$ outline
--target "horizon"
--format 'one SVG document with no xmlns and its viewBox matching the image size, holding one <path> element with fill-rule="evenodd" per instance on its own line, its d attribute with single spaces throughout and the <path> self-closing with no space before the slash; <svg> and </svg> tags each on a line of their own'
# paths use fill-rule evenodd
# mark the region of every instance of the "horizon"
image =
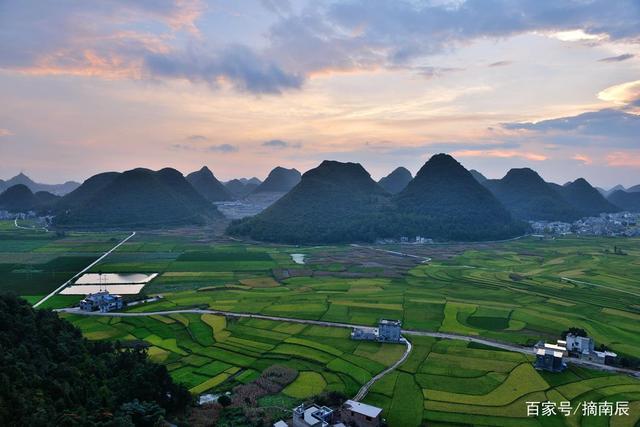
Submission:
<svg viewBox="0 0 640 427">
<path fill-rule="evenodd" d="M 640 175 L 640 12 L 635 1 L 605 2 L 521 2 L 516 6 L 503 0 L 487 4 L 479 0 L 397 1 L 336 0 L 331 2 L 252 0 L 241 2 L 191 0 L 137 3 L 118 0 L 97 7 L 68 1 L 46 4 L 29 1 L 3 5 L 0 19 L 0 86 L 5 102 L 0 107 L 0 176 L 11 177 L 23 171 L 37 182 L 58 183 L 83 180 L 101 171 L 172 167 L 186 174 L 206 164 L 220 180 L 256 176 L 262 179 L 277 165 L 307 171 L 325 159 L 358 162 L 377 180 L 402 165 L 414 174 L 433 153 L 448 152 L 468 169 L 476 169 L 489 178 L 501 178 L 510 168 L 531 167 L 547 181 L 561 183 L 583 177 L 596 187 L 637 186 Z"/>
<path fill-rule="evenodd" d="M 208 167 L 214 175 L 220 182 L 225 183 L 235 179 L 248 179 L 257 178 L 263 182 L 271 171 L 277 167 L 281 166 L 287 169 L 297 169 L 303 175 L 310 170 L 320 166 L 321 161 L 315 166 L 306 170 L 301 170 L 294 167 L 290 167 L 279 165 L 274 166 L 263 176 L 252 175 L 244 176 L 233 176 L 229 178 L 220 177 L 215 173 L 217 172 L 207 165 L 203 165 L 193 170 L 184 171 L 170 166 L 165 166 L 157 168 L 153 168 L 137 167 L 140 168 L 156 171 L 166 168 L 171 168 L 176 170 L 186 177 L 190 173 L 199 171 L 203 167 Z M 26 170 L 21 170 L 17 174 L 7 177 L 0 177 L 0 180 L 6 181 L 15 177 L 21 174 L 35 182 L 41 184 L 49 184 L 58 185 L 70 182 L 76 182 L 81 184 L 93 175 L 82 178 L 78 180 L 70 179 L 62 181 L 50 182 L 37 179 L 32 176 Z M 547 178 L 532 168 L 535 172 L 539 173 L 545 182 L 563 185 L 570 182 L 583 178 L 587 180 L 593 187 L 609 190 L 619 185 L 628 188 L 638 184 L 632 183 L 628 185 L 620 184 L 615 184 L 611 186 L 602 186 L 592 182 L 587 178 L 580 176 L 561 182 L 553 181 Z M 453 158 L 469 171 L 474 170 L 480 173 L 486 178 L 492 180 L 503 178 L 510 170 L 528 168 L 524 166 L 520 167 L 516 166 L 505 171 L 500 176 L 492 176 L 481 170 L 467 167 L 461 160 Z M 398 168 L 403 167 L 409 170 L 414 179 L 419 169 L 424 165 L 420 165 L 415 171 L 402 165 L 396 167 L 381 176 L 375 176 L 368 170 L 366 166 L 358 162 L 353 162 L 361 165 L 370 175 L 373 180 L 377 182 L 390 174 Z M 124 170 L 106 170 L 98 173 L 111 172 L 116 172 L 121 173 L 132 169 Z M 451 155 L 448 153 L 435 153 L 431 156 L 438 154 L 444 154 Z M 331 159 L 324 159 L 328 161 L 342 161 Z"/>
</svg>

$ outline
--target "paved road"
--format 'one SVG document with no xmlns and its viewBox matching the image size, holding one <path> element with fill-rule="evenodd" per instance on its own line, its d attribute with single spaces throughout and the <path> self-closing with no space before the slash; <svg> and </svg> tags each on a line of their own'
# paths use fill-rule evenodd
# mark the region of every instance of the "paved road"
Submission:
<svg viewBox="0 0 640 427">
<path fill-rule="evenodd" d="M 135 231 L 127 237 L 86 267 L 71 278 L 35 304 L 34 303 L 33 307 L 37 307 L 69 285 L 71 282 L 83 274 L 94 266 L 109 255 L 119 247 L 137 234 Z"/>
<path fill-rule="evenodd" d="M 361 388 L 353 399 L 355 401 L 361 401 L 365 397 L 372 386 L 383 377 L 394 370 L 403 363 L 404 363 L 409 356 L 412 349 L 412 345 L 410 341 L 403 338 L 402 339 L 407 347 L 401 358 L 392 365 L 386 369 L 375 376 L 364 385 Z"/>
<path fill-rule="evenodd" d="M 233 317 L 250 318 L 315 325 L 327 327 L 354 328 L 370 328 L 370 325 L 363 325 L 315 320 L 281 317 L 257 314 L 232 312 L 209 309 L 184 309 L 147 312 L 111 312 L 107 313 L 82 311 L 77 308 L 63 308 L 56 311 L 89 316 L 134 317 L 139 317 L 157 315 L 168 315 L 178 313 L 211 314 Z M 439 332 L 408 330 L 402 329 L 402 335 L 424 336 L 445 339 L 457 340 L 482 344 L 491 347 L 524 354 L 534 354 L 533 348 L 471 336 Z M 568 362 L 594 369 L 620 373 L 640 377 L 640 371 L 598 364 L 580 359 L 566 358 Z"/>
</svg>

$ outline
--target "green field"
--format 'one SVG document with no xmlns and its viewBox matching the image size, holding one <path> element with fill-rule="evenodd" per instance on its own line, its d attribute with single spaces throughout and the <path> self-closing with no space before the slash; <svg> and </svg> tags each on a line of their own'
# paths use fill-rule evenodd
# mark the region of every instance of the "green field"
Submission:
<svg viewBox="0 0 640 427">
<path fill-rule="evenodd" d="M 350 330 L 330 328 L 331 336 L 327 336 L 326 328 L 254 319 L 231 320 L 212 315 L 183 314 L 183 315 L 126 318 L 88 317 L 73 315 L 64 316 L 82 329 L 86 338 L 131 341 L 142 340 L 149 345 L 149 353 L 152 360 L 166 365 L 175 379 L 183 383 L 194 393 L 201 393 L 213 389 L 227 389 L 244 382 L 255 373 L 275 364 L 291 367 L 299 371 L 299 377 L 283 391 L 284 395 L 298 400 L 314 396 L 325 391 L 339 391 L 349 396 L 355 394 L 365 382 L 401 356 L 405 346 L 397 344 L 362 343 L 348 339 Z"/>
<path fill-rule="evenodd" d="M 430 338 L 419 338 L 414 340 L 415 350 L 408 362 L 373 387 L 365 401 L 384 408 L 391 425 L 407 426 L 430 425 L 549 426 L 595 426 L 636 425 L 640 420 L 640 412 L 631 410 L 630 416 L 598 417 L 583 417 L 581 410 L 566 417 L 558 411 L 556 416 L 527 417 L 527 402 L 570 402 L 574 409 L 583 402 L 605 402 L 630 401 L 633 408 L 640 400 L 640 381 L 627 376 L 606 374 L 573 366 L 561 374 L 540 373 L 533 369 L 530 356 L 488 349 L 456 341 L 441 341 Z"/>
<path fill-rule="evenodd" d="M 133 312 L 201 308 L 373 325 L 382 317 L 401 319 L 406 329 L 448 332 L 528 345 L 540 339 L 555 339 L 568 327 L 580 327 L 622 356 L 640 357 L 640 239 L 566 238 L 551 240 L 525 239 L 508 243 L 425 247 L 383 247 L 394 250 L 422 252 L 433 259 L 430 263 L 351 246 L 297 247 L 246 244 L 208 238 L 205 233 L 138 234 L 95 267 L 92 271 L 161 273 L 143 290 L 147 295 L 163 294 L 162 301 L 129 308 Z M 525 356 L 463 343 L 415 337 L 412 356 L 401 368 L 377 383 L 365 401 L 383 407 L 390 426 L 437 425 L 634 426 L 640 416 L 640 387 L 631 377 L 604 374 L 575 367 L 560 375 L 538 374 Z M 349 341 L 348 330 L 262 320 L 232 320 L 212 315 L 177 314 L 130 318 L 69 317 L 88 338 L 147 342 L 152 359 L 167 366 L 172 376 L 196 393 L 225 390 L 255 380 L 264 369 L 277 363 L 298 370 L 299 377 L 277 395 L 261 398 L 261 402 L 292 405 L 326 391 L 340 391 L 351 397 L 369 379 L 402 356 L 403 346 Z M 0 222 L 0 292 L 14 292 L 34 303 L 121 240 L 127 233 L 70 233 L 64 236 L 37 230 L 17 230 L 8 222 Z M 526 418 L 526 400 L 573 402 L 631 400 L 632 417 L 607 419 L 572 417 Z M 79 297 L 57 296 L 47 301 L 47 308 L 75 305 Z M 293 263 L 290 253 L 305 253 L 307 264 Z M 626 255 L 613 254 L 613 246 L 621 247 Z"/>
</svg>

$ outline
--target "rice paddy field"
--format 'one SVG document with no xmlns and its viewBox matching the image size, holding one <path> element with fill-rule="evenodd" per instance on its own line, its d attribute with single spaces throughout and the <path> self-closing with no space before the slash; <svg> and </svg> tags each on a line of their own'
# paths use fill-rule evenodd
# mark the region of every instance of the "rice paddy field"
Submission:
<svg viewBox="0 0 640 427">
<path fill-rule="evenodd" d="M 194 394 L 231 389 L 233 386 L 255 380 L 263 370 L 272 365 L 281 365 L 296 369 L 299 373 L 295 381 L 287 386 L 278 397 L 295 403 L 327 391 L 338 391 L 349 396 L 355 394 L 365 382 L 400 358 L 405 349 L 404 345 L 353 341 L 348 338 L 350 330 L 342 328 L 329 328 L 310 325 L 254 319 L 238 319 L 206 314 L 179 314 L 121 318 L 68 315 L 64 314 L 66 318 L 82 329 L 87 338 L 117 340 L 125 342 L 143 341 L 149 345 L 148 352 L 152 360 L 166 365 L 174 379 L 186 385 Z"/>
<path fill-rule="evenodd" d="M 379 318 L 402 319 L 404 329 L 448 332 L 528 345 L 542 339 L 554 340 L 569 327 L 584 328 L 597 342 L 624 356 L 640 358 L 640 239 L 566 237 L 553 240 L 526 239 L 496 244 L 363 247 L 344 246 L 294 247 L 242 243 L 215 238 L 201 231 L 139 234 L 93 268 L 91 272 L 127 274 L 140 273 L 159 275 L 142 289 L 146 295 L 164 295 L 158 302 L 133 306 L 127 310 L 140 313 L 188 308 L 203 308 L 375 326 Z M 486 348 L 465 342 L 413 337 L 414 349 L 408 361 L 375 385 L 364 401 L 382 407 L 391 427 L 427 425 L 572 426 L 634 426 L 640 422 L 640 383 L 629 376 L 608 374 L 572 366 L 562 375 L 535 372 L 528 356 Z M 172 376 L 196 394 L 229 390 L 236 385 L 252 381 L 266 368 L 276 363 L 294 367 L 300 375 L 278 395 L 265 398 L 264 405 L 290 406 L 325 391 L 340 391 L 351 397 L 369 379 L 399 358 L 405 346 L 349 341 L 347 330 L 291 323 L 190 314 L 121 318 L 64 315 L 84 331 L 87 338 L 147 342 L 151 359 L 166 365 Z M 37 230 L 16 230 L 12 223 L 0 221 L 0 292 L 14 292 L 34 303 L 115 245 L 129 233 L 72 233 L 62 236 Z M 574 406 L 585 401 L 630 401 L 630 417 L 582 417 L 579 410 L 570 416 L 527 417 L 526 401 L 570 401 Z M 46 307 L 54 308 L 77 305 L 79 296 L 59 295 L 47 301 Z M 290 254 L 305 254 L 304 264 L 295 263 Z M 419 258 L 389 254 L 387 249 L 412 254 Z"/>
</svg>

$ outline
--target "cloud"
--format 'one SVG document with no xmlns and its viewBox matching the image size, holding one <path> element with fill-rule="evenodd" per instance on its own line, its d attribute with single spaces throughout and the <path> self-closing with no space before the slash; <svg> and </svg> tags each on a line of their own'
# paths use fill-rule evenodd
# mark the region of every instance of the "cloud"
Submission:
<svg viewBox="0 0 640 427">
<path fill-rule="evenodd" d="M 620 105 L 631 104 L 636 106 L 639 99 L 640 101 L 640 79 L 635 81 L 627 82 L 609 87 L 601 91 L 597 95 L 600 100 L 612 102 Z"/>
<path fill-rule="evenodd" d="M 297 148 L 301 148 L 302 144 L 298 142 L 294 143 L 293 143 L 278 139 L 272 139 L 274 140 L 269 140 L 262 143 L 261 146 L 274 149 Z"/>
<path fill-rule="evenodd" d="M 292 8 L 289 0 L 260 0 L 261 5 L 267 10 L 278 15 L 286 15 L 292 13 Z"/>
<path fill-rule="evenodd" d="M 463 68 L 449 67 L 442 67 L 424 66 L 419 67 L 414 67 L 411 69 L 418 71 L 418 73 L 424 77 L 429 78 L 439 77 L 452 72 L 461 71 L 465 70 Z"/>
<path fill-rule="evenodd" d="M 219 145 L 211 145 L 206 148 L 207 150 L 208 151 L 224 153 L 230 153 L 237 152 L 240 150 L 237 146 L 229 144 L 221 144 Z"/>
<path fill-rule="evenodd" d="M 606 157 L 606 161 L 609 166 L 620 167 L 625 167 L 640 168 L 640 151 L 635 151 L 618 151 L 610 153 Z"/>
<path fill-rule="evenodd" d="M 594 43 L 603 40 L 632 40 L 640 36 L 640 17 L 635 0 L 623 0 L 613 5 L 606 0 L 555 2 L 551 1 L 523 0 L 514 3 L 510 0 L 481 0 L 422 2 L 411 0 L 353 0 L 311 4 L 298 14 L 288 16 L 275 24 L 268 33 L 272 54 L 289 67 L 306 72 L 328 69 L 336 70 L 369 69 L 379 67 L 408 66 L 418 58 L 452 50 L 472 40 L 485 38 L 496 39 L 527 33 L 545 34 L 567 41 L 585 40 Z"/>
<path fill-rule="evenodd" d="M 230 144 L 226 144 L 211 145 L 203 147 L 194 144 L 195 141 L 189 141 L 189 144 L 173 144 L 169 147 L 174 150 L 194 151 L 201 152 L 209 152 L 230 153 L 239 152 L 239 147 Z"/>
<path fill-rule="evenodd" d="M 536 122 L 514 123 L 506 123 L 502 126 L 508 130 L 528 131 L 548 136 L 547 140 L 561 144 L 581 145 L 598 143 L 607 145 L 630 146 L 637 145 L 637 138 L 640 133 L 640 115 L 631 114 L 617 109 L 604 109 L 597 111 L 584 113 L 574 116 L 564 117 Z"/>
<path fill-rule="evenodd" d="M 512 158 L 522 158 L 534 161 L 543 161 L 548 159 L 548 157 L 542 154 L 530 152 L 510 150 L 460 150 L 452 152 L 452 156 L 457 157 L 467 157 Z"/>
<path fill-rule="evenodd" d="M 586 165 L 590 165 L 594 162 L 593 161 L 589 156 L 582 154 L 575 154 L 572 158 L 572 159 L 582 163 L 582 164 Z"/>
<path fill-rule="evenodd" d="M 340 71 L 406 68 L 413 69 L 427 77 L 437 76 L 455 69 L 416 66 L 420 59 L 451 50 L 477 39 L 499 39 L 532 32 L 548 35 L 565 40 L 637 40 L 640 35 L 640 16 L 636 0 L 547 1 L 521 0 L 515 3 L 510 0 L 425 1 L 405 0 L 350 0 L 326 2 L 310 2 L 294 9 L 288 1 L 261 0 L 262 7 L 274 13 L 274 22 L 261 34 L 265 37 L 252 48 L 233 40 L 215 37 L 212 31 L 200 31 L 198 25 L 207 17 L 205 3 L 197 0 L 163 0 L 151 1 L 103 0 L 97 5 L 93 2 L 66 0 L 51 2 L 24 0 L 3 4 L 0 16 L 0 69 L 31 74 L 89 76 L 111 79 L 155 80 L 184 79 L 194 83 L 203 82 L 215 89 L 226 82 L 239 91 L 255 94 L 276 94 L 301 88 L 308 77 L 328 71 Z M 499 61 L 491 66 L 506 65 L 507 61 Z"/>
<path fill-rule="evenodd" d="M 302 76 L 286 72 L 275 63 L 241 45 L 233 45 L 225 48 L 221 51 L 202 51 L 192 52 L 176 51 L 169 53 L 148 54 L 145 59 L 145 68 L 151 77 L 182 78 L 194 82 L 205 82 L 216 88 L 220 82 L 229 82 L 237 89 L 241 91 L 262 94 L 277 94 L 287 89 L 300 88 L 304 80 Z"/>
<path fill-rule="evenodd" d="M 196 134 L 195 134 L 187 137 L 186 136 L 186 140 L 194 142 L 201 141 L 207 141 L 209 138 L 205 136 Z"/>
<path fill-rule="evenodd" d="M 5 128 L 0 128 L 0 137 L 9 136 L 15 135 L 11 132 L 11 131 Z"/>
<path fill-rule="evenodd" d="M 597 61 L 600 62 L 619 62 L 627 60 L 632 58 L 636 55 L 632 54 L 630 54 L 626 53 L 628 54 L 623 54 L 616 56 L 603 58 Z"/>
<path fill-rule="evenodd" d="M 499 61 L 491 63 L 487 66 L 492 67 L 499 67 L 511 65 L 514 62 L 510 61 L 502 60 L 504 61 Z"/>
</svg>

